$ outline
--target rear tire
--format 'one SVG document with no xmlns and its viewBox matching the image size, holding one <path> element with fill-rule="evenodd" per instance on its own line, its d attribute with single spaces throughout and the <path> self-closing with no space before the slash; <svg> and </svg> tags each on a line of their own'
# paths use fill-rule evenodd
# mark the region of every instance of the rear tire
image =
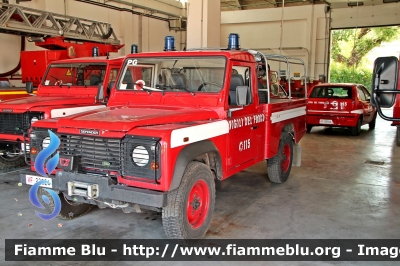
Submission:
<svg viewBox="0 0 400 266">
<path fill-rule="evenodd" d="M 313 126 L 311 125 L 307 125 L 306 128 L 306 132 L 309 133 L 311 132 Z"/>
<path fill-rule="evenodd" d="M 162 219 L 164 230 L 168 238 L 173 239 L 199 239 L 204 237 L 211 223 L 215 202 L 215 186 L 214 177 L 208 166 L 202 163 L 193 161 L 188 164 L 182 178 L 180 186 L 176 189 L 168 192 L 167 199 L 167 206 L 162 209 Z"/>
<path fill-rule="evenodd" d="M 61 208 L 60 212 L 58 216 L 63 219 L 66 219 L 71 220 L 79 217 L 84 215 L 85 214 L 90 211 L 90 210 L 94 205 L 89 204 L 85 203 L 75 203 L 68 200 L 64 197 L 63 193 L 61 193 L 58 195 L 61 202 Z M 38 191 L 38 198 L 40 202 L 45 208 L 46 210 L 49 214 L 53 212 L 54 208 L 54 201 L 52 197 L 44 188 L 40 187 Z M 46 195 L 49 200 L 48 204 L 45 203 L 42 198 L 41 195 Z"/>
<path fill-rule="evenodd" d="M 375 128 L 377 115 L 376 113 L 373 119 L 369 124 L 369 129 L 372 130 Z"/>
<path fill-rule="evenodd" d="M 362 118 L 363 117 L 360 117 L 357 122 L 356 126 L 352 127 L 351 128 L 351 133 L 353 136 L 357 136 L 360 135 L 361 130 Z"/>
<path fill-rule="evenodd" d="M 25 160 L 24 155 L 9 156 L 7 155 L 1 155 L 0 158 L 0 169 L 3 170 L 7 170 L 17 168 L 21 166 L 25 165 Z"/>
<path fill-rule="evenodd" d="M 283 183 L 287 180 L 291 170 L 293 155 L 293 142 L 292 138 L 290 134 L 286 132 L 282 132 L 279 144 L 278 153 L 273 157 L 267 160 L 267 167 L 269 180 L 274 183 Z"/>
<path fill-rule="evenodd" d="M 397 126 L 396 139 L 396 145 L 399 146 L 400 146 L 400 126 Z"/>
</svg>

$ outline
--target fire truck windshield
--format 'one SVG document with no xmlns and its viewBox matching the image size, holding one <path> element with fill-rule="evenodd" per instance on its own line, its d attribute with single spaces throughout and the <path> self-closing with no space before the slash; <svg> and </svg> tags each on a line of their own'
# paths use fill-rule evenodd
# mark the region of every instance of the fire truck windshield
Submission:
<svg viewBox="0 0 400 266">
<path fill-rule="evenodd" d="M 126 59 L 125 67 L 121 75 L 117 88 L 120 90 L 136 90 L 174 92 L 184 91 L 194 93 L 200 92 L 217 93 L 223 88 L 223 84 L 226 67 L 226 59 L 223 57 L 190 57 L 178 58 L 165 57 L 161 58 L 140 58 L 134 59 L 130 58 Z"/>
<path fill-rule="evenodd" d="M 51 64 L 48 69 L 42 82 L 42 86 L 78 86 L 96 86 L 103 82 L 106 70 L 106 63 L 75 63 L 73 64 Z"/>
</svg>

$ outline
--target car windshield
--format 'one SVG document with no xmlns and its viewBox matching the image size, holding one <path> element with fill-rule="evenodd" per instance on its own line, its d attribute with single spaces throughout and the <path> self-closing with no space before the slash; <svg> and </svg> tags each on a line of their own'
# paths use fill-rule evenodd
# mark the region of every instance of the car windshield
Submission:
<svg viewBox="0 0 400 266">
<path fill-rule="evenodd" d="M 184 91 L 192 93 L 196 92 L 219 92 L 223 86 L 226 64 L 226 59 L 223 57 L 192 57 L 178 58 L 164 57 L 162 58 L 149 58 L 127 59 L 117 88 L 120 90 L 135 90 L 175 92 Z"/>
<path fill-rule="evenodd" d="M 352 88 L 350 87 L 338 87 L 320 86 L 316 86 L 312 91 L 311 95 L 310 93 L 310 98 L 336 98 L 351 99 L 352 97 Z"/>
<path fill-rule="evenodd" d="M 44 79 L 43 80 L 42 85 L 47 86 L 87 86 L 96 86 L 104 80 L 104 76 L 106 71 L 106 63 L 101 64 L 99 63 L 75 63 L 73 64 L 54 64 L 50 65 Z"/>
</svg>

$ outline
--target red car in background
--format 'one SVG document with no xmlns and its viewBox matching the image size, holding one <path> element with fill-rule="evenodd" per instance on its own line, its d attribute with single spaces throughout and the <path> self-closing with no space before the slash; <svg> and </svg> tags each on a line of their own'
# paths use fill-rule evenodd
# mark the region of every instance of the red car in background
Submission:
<svg viewBox="0 0 400 266">
<path fill-rule="evenodd" d="M 360 134 L 361 126 L 368 123 L 370 129 L 374 129 L 377 113 L 376 107 L 372 106 L 370 101 L 371 97 L 369 92 L 362 84 L 334 83 L 317 84 L 309 91 L 307 107 L 307 132 L 310 132 L 313 126 L 344 127 L 350 127 L 352 135 L 356 136 Z"/>
</svg>

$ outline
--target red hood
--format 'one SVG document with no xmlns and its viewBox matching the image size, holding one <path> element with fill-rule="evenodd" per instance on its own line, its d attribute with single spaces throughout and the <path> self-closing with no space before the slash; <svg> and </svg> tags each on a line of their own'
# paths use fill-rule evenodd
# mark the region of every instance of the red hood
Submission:
<svg viewBox="0 0 400 266">
<path fill-rule="evenodd" d="M 74 128 L 93 129 L 115 131 L 122 131 L 126 132 L 138 126 L 142 126 L 166 124 L 188 122 L 196 120 L 200 121 L 214 118 L 217 119 L 218 117 L 217 113 L 211 110 L 173 107 L 135 106 L 118 106 L 116 107 L 111 107 L 91 112 L 87 112 L 63 118 L 57 122 L 57 128 Z"/>
<path fill-rule="evenodd" d="M 94 102 L 93 97 L 69 97 L 61 96 L 57 97 L 47 96 L 32 96 L 28 97 L 9 100 L 4 101 L 0 103 L 0 113 L 2 109 L 13 109 L 14 113 L 17 110 L 25 111 L 35 107 L 56 106 L 69 105 L 84 104 L 88 103 L 89 104 Z"/>
</svg>

